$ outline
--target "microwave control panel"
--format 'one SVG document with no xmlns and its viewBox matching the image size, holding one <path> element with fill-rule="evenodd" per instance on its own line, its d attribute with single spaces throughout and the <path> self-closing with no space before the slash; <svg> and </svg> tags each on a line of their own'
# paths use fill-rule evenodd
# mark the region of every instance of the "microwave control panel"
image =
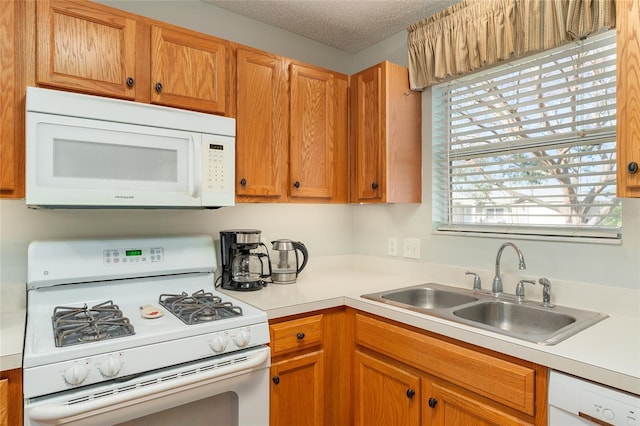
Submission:
<svg viewBox="0 0 640 426">
<path fill-rule="evenodd" d="M 220 202 L 229 200 L 222 200 L 221 197 L 229 198 L 232 203 L 235 197 L 234 179 L 235 171 L 235 147 L 233 138 L 210 136 L 212 135 L 203 135 L 202 146 L 202 196 L 204 205 L 214 205 Z M 226 203 L 223 205 L 230 205 Z"/>
</svg>

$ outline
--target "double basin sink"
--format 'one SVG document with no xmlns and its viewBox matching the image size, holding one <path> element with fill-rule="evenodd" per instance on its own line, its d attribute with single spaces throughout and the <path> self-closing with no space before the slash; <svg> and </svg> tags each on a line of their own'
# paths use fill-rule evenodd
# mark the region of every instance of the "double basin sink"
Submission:
<svg viewBox="0 0 640 426">
<path fill-rule="evenodd" d="M 519 301 L 505 297 L 496 297 L 489 292 L 480 290 L 470 290 L 431 283 L 364 295 L 361 297 L 417 312 L 491 331 L 504 335 L 543 345 L 554 345 L 606 318 L 606 314 L 560 306 L 544 307 L 537 301 Z"/>
</svg>

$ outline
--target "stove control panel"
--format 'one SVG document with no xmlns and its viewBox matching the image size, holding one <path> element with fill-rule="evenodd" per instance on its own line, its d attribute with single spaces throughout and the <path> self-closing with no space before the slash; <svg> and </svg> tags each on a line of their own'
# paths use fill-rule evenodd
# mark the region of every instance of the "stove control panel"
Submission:
<svg viewBox="0 0 640 426">
<path fill-rule="evenodd" d="M 110 249 L 103 250 L 103 263 L 107 266 L 129 265 L 147 263 L 155 263 L 164 261 L 164 249 L 161 247 L 134 247 L 132 248 Z"/>
</svg>

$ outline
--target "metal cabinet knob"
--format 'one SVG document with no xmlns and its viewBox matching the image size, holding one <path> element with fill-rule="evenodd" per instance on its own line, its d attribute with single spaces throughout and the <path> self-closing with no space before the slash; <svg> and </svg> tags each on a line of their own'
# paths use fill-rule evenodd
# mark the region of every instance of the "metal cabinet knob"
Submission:
<svg viewBox="0 0 640 426">
<path fill-rule="evenodd" d="M 243 187 L 246 187 L 247 183 L 246 179 L 244 178 L 243 177 L 240 181 L 240 185 Z"/>
<path fill-rule="evenodd" d="M 629 174 L 634 174 L 638 172 L 639 167 L 637 162 L 630 162 L 627 167 Z"/>
<path fill-rule="evenodd" d="M 434 408 L 436 407 L 438 400 L 434 398 L 429 398 L 428 403 L 429 407 L 433 409 Z"/>
<path fill-rule="evenodd" d="M 406 396 L 410 399 L 412 399 L 415 395 L 415 391 L 413 389 L 409 388 L 406 392 Z"/>
<path fill-rule="evenodd" d="M 293 185 L 296 189 L 298 189 L 302 186 L 301 185 L 299 181 L 295 181 Z"/>
<path fill-rule="evenodd" d="M 276 385 L 277 385 L 280 383 L 280 379 L 279 376 L 274 376 L 272 379 L 273 383 Z"/>
<path fill-rule="evenodd" d="M 161 93 L 163 89 L 163 85 L 159 82 L 155 84 L 155 90 L 157 93 Z"/>
<path fill-rule="evenodd" d="M 371 187 L 371 188 L 375 190 L 378 189 L 378 183 L 376 182 L 372 182 Z"/>
<path fill-rule="evenodd" d="M 301 332 L 299 334 L 298 332 L 296 336 L 298 340 L 303 340 L 305 338 L 305 334 Z"/>
<path fill-rule="evenodd" d="M 133 78 L 132 77 L 128 77 L 126 80 L 126 85 L 131 88 L 132 87 L 133 87 L 135 82 Z"/>
</svg>

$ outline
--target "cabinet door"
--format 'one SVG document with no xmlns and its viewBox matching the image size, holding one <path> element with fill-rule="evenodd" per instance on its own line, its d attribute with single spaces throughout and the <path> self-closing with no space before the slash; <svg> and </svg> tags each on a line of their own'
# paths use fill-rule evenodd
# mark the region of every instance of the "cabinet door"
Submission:
<svg viewBox="0 0 640 426">
<path fill-rule="evenodd" d="M 446 382 L 424 380 L 423 394 L 423 415 L 425 424 L 435 426 L 456 426 L 460 425 L 471 426 L 482 426 L 501 425 L 505 426 L 529 424 L 529 423 L 491 405 L 469 392 L 456 388 Z"/>
<path fill-rule="evenodd" d="M 129 99 L 134 99 L 135 93 L 136 21 L 123 12 L 86 2 L 55 1 L 39 0 L 37 4 L 37 80 L 39 84 L 92 93 Z"/>
<path fill-rule="evenodd" d="M 219 114 L 225 114 L 227 77 L 226 72 L 226 43 L 222 40 L 193 32 L 182 31 L 156 26 L 151 26 L 151 102 L 159 104 Z"/>
<path fill-rule="evenodd" d="M 355 352 L 355 426 L 391 426 L 420 425 L 420 398 L 418 394 L 420 390 L 420 377 L 415 374 L 358 351 Z"/>
<path fill-rule="evenodd" d="M 287 70 L 283 58 L 253 49 L 239 48 L 237 52 L 237 77 L 236 96 L 237 102 L 236 125 L 236 191 L 237 201 L 262 201 L 271 202 L 282 201 L 287 199 L 288 118 Z"/>
<path fill-rule="evenodd" d="M 19 149 L 15 125 L 17 108 L 16 100 L 17 94 L 16 82 L 15 41 L 16 19 L 14 2 L 2 1 L 0 5 L 0 192 L 3 197 L 20 197 L 23 190 L 24 184 L 19 182 L 20 176 L 24 174 L 24 154 Z"/>
<path fill-rule="evenodd" d="M 335 137 L 334 133 L 335 125 L 334 100 L 334 81 L 333 74 L 327 71 L 323 71 L 297 64 L 290 64 L 290 148 L 289 193 L 291 197 L 318 198 L 330 198 L 334 196 L 336 191 L 336 177 L 334 171 Z"/>
<path fill-rule="evenodd" d="M 23 422 L 22 373 L 22 369 L 0 371 L 0 426 L 22 426 Z"/>
<path fill-rule="evenodd" d="M 323 366 L 324 352 L 321 350 L 314 352 L 272 363 L 271 370 L 270 426 L 321 426 L 323 422 L 324 396 L 324 385 L 323 380 L 324 370 Z"/>
<path fill-rule="evenodd" d="M 382 66 L 375 66 L 355 75 L 355 90 L 353 118 L 355 129 L 355 201 L 384 201 L 383 195 L 385 191 L 385 175 L 386 151 L 385 147 L 386 133 L 386 123 L 384 113 L 384 95 Z"/>
<path fill-rule="evenodd" d="M 640 34 L 640 1 L 636 0 L 616 2 L 617 40 L 617 171 L 617 192 L 620 197 L 640 197 L 640 53 L 640 45 L 638 41 Z"/>
<path fill-rule="evenodd" d="M 8 379 L 2 379 L 0 382 L 0 426 L 8 426 L 9 399 L 9 386 Z"/>
</svg>

